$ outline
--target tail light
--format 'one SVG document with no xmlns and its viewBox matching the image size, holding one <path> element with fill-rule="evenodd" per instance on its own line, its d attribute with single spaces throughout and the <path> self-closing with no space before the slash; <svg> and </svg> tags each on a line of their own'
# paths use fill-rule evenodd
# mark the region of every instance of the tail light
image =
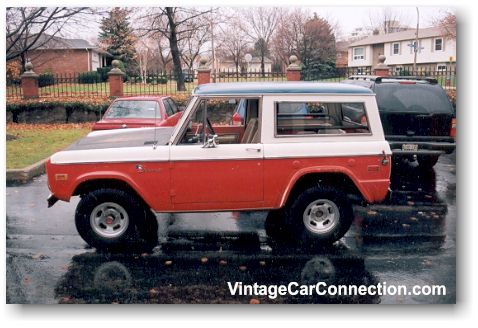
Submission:
<svg viewBox="0 0 478 328">
<path fill-rule="evenodd" d="M 456 118 L 452 118 L 450 134 L 450 136 L 456 139 Z"/>
</svg>

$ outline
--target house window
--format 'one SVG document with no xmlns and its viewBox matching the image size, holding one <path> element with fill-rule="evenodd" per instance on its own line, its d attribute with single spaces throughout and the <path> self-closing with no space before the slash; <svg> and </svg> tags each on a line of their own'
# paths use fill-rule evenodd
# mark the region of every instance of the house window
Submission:
<svg viewBox="0 0 478 328">
<path fill-rule="evenodd" d="M 401 74 L 403 70 L 403 66 L 395 66 L 394 70 L 397 75 L 400 75 Z"/>
<path fill-rule="evenodd" d="M 399 55 L 400 53 L 400 43 L 393 43 L 392 46 L 392 54 L 395 55 Z"/>
<path fill-rule="evenodd" d="M 364 75 L 365 73 L 365 69 L 361 67 L 359 67 L 358 69 L 357 67 L 356 74 L 359 75 Z"/>
<path fill-rule="evenodd" d="M 360 48 L 354 48 L 353 51 L 353 59 L 356 60 L 363 60 L 365 57 L 365 52 L 363 47 L 358 47 Z"/>
<path fill-rule="evenodd" d="M 434 40 L 434 50 L 437 51 L 442 51 L 443 49 L 443 40 L 442 38 L 438 38 Z"/>
<path fill-rule="evenodd" d="M 437 72 L 445 72 L 447 71 L 447 67 L 446 64 L 437 64 Z"/>
</svg>

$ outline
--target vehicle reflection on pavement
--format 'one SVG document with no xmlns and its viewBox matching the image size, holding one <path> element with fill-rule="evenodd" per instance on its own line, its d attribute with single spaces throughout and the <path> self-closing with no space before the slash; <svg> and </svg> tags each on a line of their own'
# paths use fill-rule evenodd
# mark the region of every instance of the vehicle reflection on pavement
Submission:
<svg viewBox="0 0 478 328">
<path fill-rule="evenodd" d="M 407 282 L 408 270 L 417 270 L 424 261 L 421 255 L 431 256 L 440 252 L 445 240 L 445 218 L 448 206 L 438 197 L 435 188 L 435 173 L 417 171 L 412 175 L 409 171 L 392 177 L 392 197 L 384 204 L 356 208 L 356 218 L 351 231 L 339 242 L 329 247 L 312 250 L 296 249 L 277 245 L 266 236 L 263 228 L 265 213 L 258 212 L 242 213 L 204 213 L 165 215 L 166 231 L 160 231 L 160 243 L 152 254 L 131 255 L 88 252 L 73 257 L 69 270 L 58 283 L 55 291 L 60 303 L 307 303 L 382 303 L 379 295 L 354 296 L 350 295 L 284 295 L 273 298 L 263 295 L 232 295 L 227 283 L 241 282 L 245 285 L 256 283 L 260 285 L 286 285 L 292 282 L 313 286 L 321 281 L 328 285 L 375 285 L 381 282 L 373 272 L 377 266 L 382 267 L 392 266 L 389 270 L 403 273 L 403 280 Z M 402 256 L 412 255 L 411 259 L 397 265 L 391 260 L 398 254 Z"/>
</svg>

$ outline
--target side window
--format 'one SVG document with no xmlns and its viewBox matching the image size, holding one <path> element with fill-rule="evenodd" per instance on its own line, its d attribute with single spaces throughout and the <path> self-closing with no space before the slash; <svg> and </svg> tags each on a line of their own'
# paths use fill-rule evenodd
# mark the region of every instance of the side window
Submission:
<svg viewBox="0 0 478 328">
<path fill-rule="evenodd" d="M 212 97 L 210 98 L 203 98 L 199 104 L 190 115 L 186 131 L 184 131 L 179 144 L 202 144 L 212 135 L 217 135 L 218 144 L 258 143 L 259 137 L 259 126 L 258 113 L 259 99 L 247 99 L 224 97 Z"/>
<path fill-rule="evenodd" d="M 167 98 L 166 100 L 169 104 L 171 108 L 173 114 L 176 114 L 178 111 L 178 109 L 175 103 L 171 98 Z"/>
<path fill-rule="evenodd" d="M 164 101 L 163 99 L 163 104 L 165 108 L 166 114 L 167 112 L 168 117 L 174 115 L 174 113 L 170 103 L 168 100 L 169 99 L 165 99 Z"/>
<path fill-rule="evenodd" d="M 330 135 L 365 134 L 370 132 L 364 104 L 362 103 L 332 103 L 310 102 L 277 102 L 275 106 L 276 136 L 329 134 Z"/>
</svg>

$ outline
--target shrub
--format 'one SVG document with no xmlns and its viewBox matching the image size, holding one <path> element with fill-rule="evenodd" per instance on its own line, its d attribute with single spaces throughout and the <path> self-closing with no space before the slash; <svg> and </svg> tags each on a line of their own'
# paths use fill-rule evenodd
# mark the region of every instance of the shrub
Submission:
<svg viewBox="0 0 478 328">
<path fill-rule="evenodd" d="M 100 76 L 101 82 L 107 82 L 108 80 L 108 73 L 111 69 L 113 67 L 109 66 L 104 66 L 106 67 L 101 67 L 97 68 L 97 71 Z"/>
<path fill-rule="evenodd" d="M 38 78 L 38 85 L 39 87 L 43 87 L 55 84 L 55 79 L 53 74 L 51 73 L 42 73 L 44 74 L 40 74 Z"/>
<path fill-rule="evenodd" d="M 101 75 L 96 71 L 93 71 L 89 72 L 83 72 L 79 74 L 78 79 L 78 83 L 88 84 L 92 84 L 101 82 Z"/>
</svg>

